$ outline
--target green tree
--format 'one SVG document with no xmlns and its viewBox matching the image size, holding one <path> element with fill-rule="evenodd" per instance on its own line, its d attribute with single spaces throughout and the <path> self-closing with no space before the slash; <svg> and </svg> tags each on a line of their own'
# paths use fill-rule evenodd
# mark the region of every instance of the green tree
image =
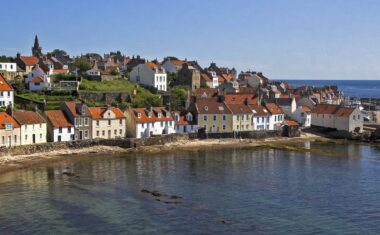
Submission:
<svg viewBox="0 0 380 235">
<path fill-rule="evenodd" d="M 183 87 L 178 86 L 173 88 L 170 91 L 171 96 L 170 97 L 171 108 L 174 110 L 178 110 L 180 111 L 184 109 L 184 105 L 186 101 L 187 97 L 187 89 Z"/>
<path fill-rule="evenodd" d="M 90 70 L 92 66 L 91 65 L 87 59 L 83 58 L 76 58 L 74 62 L 75 66 L 78 68 L 80 73 L 84 73 L 85 71 Z"/>
<path fill-rule="evenodd" d="M 168 73 L 167 76 L 167 82 L 169 87 L 171 87 L 175 85 L 178 80 L 178 74 L 176 73 Z"/>
</svg>

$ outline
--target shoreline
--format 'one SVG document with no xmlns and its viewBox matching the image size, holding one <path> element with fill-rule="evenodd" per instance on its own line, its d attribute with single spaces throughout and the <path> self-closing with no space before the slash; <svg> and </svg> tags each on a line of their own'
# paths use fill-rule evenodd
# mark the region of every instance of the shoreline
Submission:
<svg viewBox="0 0 380 235">
<path fill-rule="evenodd" d="M 112 147 L 103 145 L 73 149 L 66 149 L 56 150 L 48 152 L 36 153 L 28 155 L 21 155 L 0 157 L 0 174 L 6 173 L 12 171 L 34 167 L 38 167 L 53 163 L 62 162 L 73 158 L 77 159 L 83 156 L 92 157 L 106 155 L 122 154 L 149 153 L 168 152 L 182 150 L 196 150 L 222 148 L 252 148 L 259 147 L 274 148 L 291 151 L 296 151 L 298 149 L 289 147 L 293 144 L 308 141 L 335 142 L 335 141 L 328 138 L 308 133 L 304 133 L 299 137 L 290 138 L 286 137 L 274 137 L 263 139 L 211 139 L 201 140 L 197 139 L 193 140 L 182 140 L 162 145 L 156 145 L 133 148 Z M 307 151 L 307 149 L 300 148 L 299 151 Z M 281 145 L 273 145 L 273 143 L 279 144 Z"/>
</svg>

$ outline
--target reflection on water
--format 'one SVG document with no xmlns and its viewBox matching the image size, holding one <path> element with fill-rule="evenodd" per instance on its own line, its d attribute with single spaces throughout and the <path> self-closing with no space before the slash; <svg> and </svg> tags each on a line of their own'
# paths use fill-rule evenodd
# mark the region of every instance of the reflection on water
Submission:
<svg viewBox="0 0 380 235">
<path fill-rule="evenodd" d="M 350 145 L 317 145 L 307 142 L 302 147 L 309 148 L 317 147 L 334 154 L 285 152 L 271 149 L 254 150 L 242 149 L 188 151 L 160 154 L 146 154 L 105 157 L 85 157 L 79 160 L 9 173 L 0 176 L 0 233 L 23 234 L 40 233 L 56 233 L 75 234 L 82 233 L 187 234 L 202 233 L 253 234 L 377 234 L 380 230 L 380 183 L 380 152 L 376 149 L 368 146 Z M 156 190 L 164 194 L 181 196 L 174 205 L 168 195 L 159 199 L 147 193 L 141 193 L 141 189 Z M 75 176 L 70 177 L 62 174 L 64 172 L 74 172 Z"/>
</svg>

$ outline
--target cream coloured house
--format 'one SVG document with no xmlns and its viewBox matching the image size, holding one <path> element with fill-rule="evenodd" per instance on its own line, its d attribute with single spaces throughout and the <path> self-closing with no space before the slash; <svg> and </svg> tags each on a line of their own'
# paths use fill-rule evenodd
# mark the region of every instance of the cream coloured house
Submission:
<svg viewBox="0 0 380 235">
<path fill-rule="evenodd" d="M 46 122 L 42 116 L 36 112 L 30 111 L 17 111 L 13 113 L 13 118 L 17 121 L 20 126 L 20 145 L 27 145 L 45 143 L 47 142 L 47 127 Z"/>
<path fill-rule="evenodd" d="M 126 119 L 123 113 L 119 108 L 113 107 L 89 107 L 89 111 L 92 117 L 92 136 L 94 139 L 99 138 L 103 139 L 107 139 L 124 138 L 126 135 Z"/>
</svg>

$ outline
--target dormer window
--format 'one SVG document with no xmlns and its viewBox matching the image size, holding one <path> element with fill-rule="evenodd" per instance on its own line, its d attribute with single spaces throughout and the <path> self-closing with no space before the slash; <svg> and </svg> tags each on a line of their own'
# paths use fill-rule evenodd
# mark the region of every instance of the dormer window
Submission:
<svg viewBox="0 0 380 235">
<path fill-rule="evenodd" d="M 157 115 L 159 119 L 160 118 L 162 117 L 162 113 L 160 112 L 159 111 Z"/>
<path fill-rule="evenodd" d="M 166 113 L 166 117 L 169 118 L 170 118 L 170 112 L 167 111 Z"/>
<path fill-rule="evenodd" d="M 141 113 L 137 113 L 137 117 L 140 118 L 141 118 Z"/>
<path fill-rule="evenodd" d="M 188 113 L 186 117 L 187 121 L 192 121 L 192 114 L 190 113 Z"/>
</svg>

